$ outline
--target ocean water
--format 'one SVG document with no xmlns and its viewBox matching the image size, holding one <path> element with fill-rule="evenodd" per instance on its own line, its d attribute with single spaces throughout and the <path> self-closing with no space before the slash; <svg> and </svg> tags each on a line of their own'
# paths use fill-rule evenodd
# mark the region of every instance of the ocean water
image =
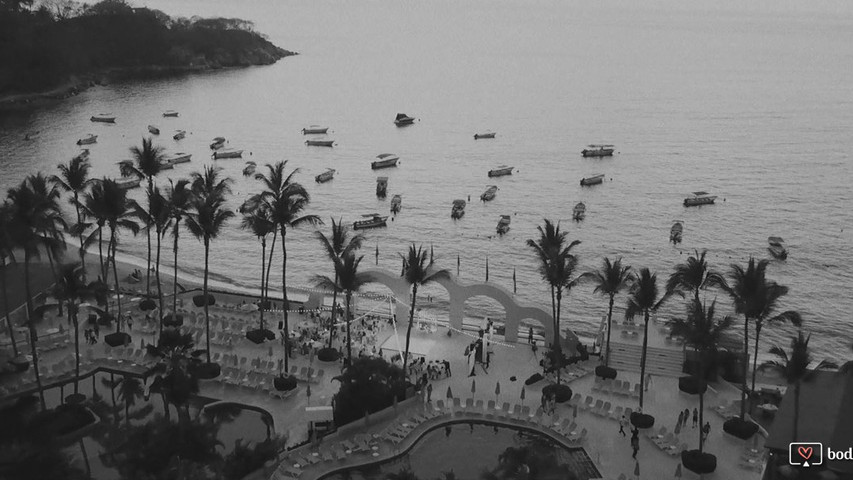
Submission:
<svg viewBox="0 0 853 480">
<path fill-rule="evenodd" d="M 768 235 L 784 236 L 791 254 L 786 262 L 772 262 L 770 277 L 792 289 L 780 307 L 800 309 L 819 352 L 840 361 L 849 356 L 853 236 L 851 229 L 853 121 L 853 5 L 842 1 L 684 2 L 660 0 L 646 2 L 555 0 L 385 1 L 155 0 L 138 3 L 179 16 L 223 16 L 249 19 L 278 46 L 301 53 L 267 67 L 226 70 L 159 80 L 116 83 L 34 111 L 0 115 L 0 186 L 4 191 L 35 170 L 50 173 L 79 150 L 74 141 L 89 132 L 100 135 L 90 154 L 96 176 L 118 176 L 117 164 L 155 123 L 163 132 L 156 141 L 170 152 L 192 152 L 194 160 L 160 176 L 159 186 L 214 162 L 234 179 L 232 209 L 260 186 L 240 174 L 247 160 L 269 164 L 286 158 L 313 195 L 309 213 L 352 221 L 369 212 L 387 213 L 391 195 L 402 194 L 403 210 L 386 229 L 366 231 L 365 264 L 374 265 L 374 249 L 379 248 L 379 266 L 396 272 L 399 256 L 412 242 L 432 246 L 439 264 L 455 272 L 458 255 L 463 281 L 483 281 L 488 260 L 490 280 L 511 289 L 515 269 L 520 300 L 549 307 L 548 289 L 539 279 L 533 255 L 524 244 L 544 218 L 560 220 L 571 238 L 583 242 L 576 250 L 583 268 L 596 267 L 605 255 L 657 271 L 662 279 L 694 249 L 709 249 L 709 260 L 721 271 L 752 256 L 765 258 Z M 220 280 L 240 286 L 255 286 L 260 266 L 260 244 L 234 220 L 213 245 L 210 267 Z M 313 275 L 331 271 L 309 227 L 288 232 L 288 283 L 311 286 Z M 606 309 L 606 301 L 581 285 L 564 301 L 564 326 L 591 335 Z M 183 235 L 181 266 L 190 274 L 201 274 L 204 254 L 200 242 Z M 300 129 L 312 123 L 330 125 L 335 148 L 306 147 Z M 211 161 L 208 142 L 219 134 L 245 153 L 243 159 Z M 583 159 L 579 152 L 587 143 L 615 143 L 618 152 L 612 159 Z M 717 205 L 685 209 L 682 199 L 696 189 L 719 195 Z M 369 162 L 385 151 L 401 156 L 399 168 L 373 172 Z M 145 237 L 123 236 L 120 251 L 125 255 L 144 257 Z M 497 305 L 477 297 L 468 304 L 470 316 L 502 315 Z M 433 287 L 424 310 L 441 318 L 446 294 Z M 449 219 L 452 200 L 472 196 L 463 220 Z M 667 242 L 673 220 L 684 221 L 684 242 L 676 248 Z M 503 163 L 518 168 L 512 176 L 489 180 L 486 171 Z M 512 230 L 500 239 L 493 234 L 500 214 L 512 215 Z M 766 328 L 766 343 L 786 342 L 790 328 Z M 397 111 L 419 118 L 414 127 L 396 128 L 392 122 Z M 390 176 L 387 200 L 375 198 L 375 177 Z M 580 223 L 571 222 L 571 209 L 579 200 L 587 203 L 587 219 Z M 607 176 L 604 185 L 580 188 L 579 179 L 598 172 Z M 90 115 L 110 111 L 118 117 L 116 125 L 90 123 Z M 317 186 L 312 177 L 330 167 L 339 171 L 332 182 Z M 489 183 L 500 187 L 495 200 L 485 204 L 477 200 Z M 497 131 L 496 139 L 473 141 L 474 132 Z M 187 129 L 187 138 L 177 143 L 170 138 L 175 129 Z M 180 118 L 160 117 L 167 108 L 180 111 Z M 673 302 L 663 313 L 680 314 L 682 306 Z M 280 285 L 280 262 L 271 279 Z M 30 132 L 40 132 L 32 142 L 23 139 Z"/>
</svg>

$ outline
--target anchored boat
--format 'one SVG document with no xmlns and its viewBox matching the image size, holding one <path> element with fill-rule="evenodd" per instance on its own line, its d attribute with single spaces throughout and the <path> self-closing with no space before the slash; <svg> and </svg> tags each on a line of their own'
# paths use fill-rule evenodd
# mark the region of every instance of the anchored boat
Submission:
<svg viewBox="0 0 853 480">
<path fill-rule="evenodd" d="M 191 161 L 192 154 L 182 152 L 178 152 L 166 158 L 171 164 L 175 165 L 185 163 L 187 163 Z"/>
<path fill-rule="evenodd" d="M 179 116 L 179 112 L 172 110 L 167 110 L 162 114 L 164 118 L 165 117 L 177 117 Z"/>
<path fill-rule="evenodd" d="M 466 200 L 462 199 L 458 199 L 453 201 L 451 216 L 452 219 L 458 219 L 465 215 Z"/>
<path fill-rule="evenodd" d="M 786 260 L 788 253 L 786 249 L 784 240 L 780 237 L 774 236 L 769 236 L 768 239 L 768 250 L 774 258 L 782 260 Z"/>
<path fill-rule="evenodd" d="M 511 175 L 514 168 L 515 167 L 503 165 L 488 171 L 488 177 L 498 177 L 502 176 Z"/>
<path fill-rule="evenodd" d="M 243 150 L 233 149 L 225 149 L 223 150 L 215 151 L 213 154 L 213 158 L 216 159 L 239 158 L 242 157 Z"/>
<path fill-rule="evenodd" d="M 671 228 L 670 233 L 670 241 L 675 245 L 682 242 L 683 227 L 683 223 L 680 221 L 675 221 Z"/>
<path fill-rule="evenodd" d="M 497 234 L 502 235 L 508 232 L 510 228 L 511 218 L 509 215 L 502 215 L 497 225 L 496 230 Z"/>
<path fill-rule="evenodd" d="M 386 197 L 388 178 L 383 176 L 377 178 L 376 193 L 377 197 L 382 198 Z"/>
<path fill-rule="evenodd" d="M 379 169 L 393 167 L 397 166 L 397 162 L 399 161 L 399 157 L 393 154 L 387 153 L 376 156 L 380 159 L 371 163 L 371 168 L 375 170 L 375 169 Z"/>
<path fill-rule="evenodd" d="M 326 134 L 329 128 L 330 127 L 324 127 L 317 125 L 312 125 L 301 130 L 304 135 L 311 134 Z"/>
<path fill-rule="evenodd" d="M 586 206 L 583 202 L 578 202 L 573 209 L 573 220 L 577 221 L 581 221 L 585 218 Z"/>
<path fill-rule="evenodd" d="M 334 143 L 334 140 L 306 140 L 306 145 L 311 146 L 333 147 Z"/>
<path fill-rule="evenodd" d="M 587 149 L 582 150 L 582 157 L 599 157 L 612 156 L 614 151 L 613 145 L 606 145 L 590 144 Z"/>
<path fill-rule="evenodd" d="M 603 183 L 604 174 L 597 174 L 592 176 L 583 178 L 579 181 L 581 186 L 589 186 Z"/>
<path fill-rule="evenodd" d="M 390 208 L 390 212 L 395 215 L 400 212 L 402 200 L 401 195 L 397 194 L 395 194 L 392 198 Z"/>
<path fill-rule="evenodd" d="M 182 139 L 185 138 L 186 134 L 186 131 L 184 130 L 176 130 L 176 132 L 173 136 L 173 139 L 177 141 Z"/>
<path fill-rule="evenodd" d="M 159 161 L 159 170 L 161 171 L 174 169 L 174 164 L 170 162 L 167 158 L 164 158 Z"/>
<path fill-rule="evenodd" d="M 211 149 L 215 150 L 219 149 L 223 147 L 226 141 L 227 140 L 223 137 L 215 137 L 210 145 Z"/>
<path fill-rule="evenodd" d="M 497 186 L 491 185 L 493 186 L 489 186 L 485 192 L 480 197 L 482 201 L 490 201 L 494 199 L 498 188 Z"/>
<path fill-rule="evenodd" d="M 158 135 L 160 134 L 160 132 L 159 128 L 153 125 L 148 125 L 148 130 L 151 134 Z"/>
<path fill-rule="evenodd" d="M 110 114 L 98 114 L 91 117 L 90 119 L 92 122 L 107 123 L 115 123 L 116 117 Z"/>
<path fill-rule="evenodd" d="M 404 113 L 398 113 L 394 121 L 395 125 L 400 126 L 410 125 L 414 123 L 415 118 L 409 116 Z"/>
<path fill-rule="evenodd" d="M 386 225 L 387 216 L 382 216 L 377 213 L 362 215 L 366 220 L 361 220 L 353 222 L 353 228 L 354 230 L 385 227 Z"/>
<path fill-rule="evenodd" d="M 716 197 L 708 194 L 708 192 L 698 191 L 693 193 L 693 197 L 689 197 L 684 199 L 683 203 L 685 207 L 694 206 L 698 206 L 705 205 L 714 204 Z"/>
<path fill-rule="evenodd" d="M 125 190 L 136 188 L 140 186 L 141 179 L 137 177 L 127 177 L 123 178 L 119 178 L 114 181 L 120 189 Z"/>
<path fill-rule="evenodd" d="M 496 134 L 495 132 L 487 132 L 485 133 L 478 133 L 474 135 L 474 140 L 481 139 L 491 139 L 495 138 Z"/>
<path fill-rule="evenodd" d="M 77 145 L 86 145 L 93 144 L 97 142 L 97 135 L 89 134 L 84 137 L 79 139 L 78 138 Z"/>
<path fill-rule="evenodd" d="M 329 168 L 324 172 L 315 176 L 315 181 L 318 183 L 324 183 L 329 181 L 333 179 L 336 170 Z"/>
</svg>

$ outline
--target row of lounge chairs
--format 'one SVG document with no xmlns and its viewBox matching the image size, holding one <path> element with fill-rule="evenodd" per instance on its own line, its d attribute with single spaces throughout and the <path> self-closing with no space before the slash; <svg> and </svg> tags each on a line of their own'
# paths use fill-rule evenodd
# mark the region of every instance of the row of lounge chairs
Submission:
<svg viewBox="0 0 853 480">
<path fill-rule="evenodd" d="M 712 409 L 724 418 L 727 419 L 740 414 L 741 403 L 741 399 L 734 399 L 727 403 L 713 407 Z"/>
<path fill-rule="evenodd" d="M 632 408 L 628 407 L 617 406 L 613 407 L 611 402 L 598 399 L 588 395 L 585 400 L 581 401 L 582 394 L 575 394 L 570 404 L 575 405 L 582 411 L 586 411 L 600 417 L 609 418 L 618 421 L 623 415 L 628 419 L 633 412 Z"/>
<path fill-rule="evenodd" d="M 375 450 L 379 448 L 378 444 L 368 434 L 358 434 L 351 439 L 345 440 L 332 445 L 321 446 L 315 451 L 305 454 L 299 454 L 291 452 L 278 457 L 279 465 L 272 479 L 297 479 L 302 478 L 304 469 L 316 464 L 326 462 L 340 462 L 353 455 L 373 455 Z"/>
<path fill-rule="evenodd" d="M 685 443 L 682 443 L 675 433 L 667 431 L 667 427 L 663 426 L 656 431 L 650 430 L 645 434 L 656 446 L 669 455 L 675 457 L 680 455 L 682 451 L 687 450 L 689 446 Z"/>
<path fill-rule="evenodd" d="M 640 392 L 643 386 L 639 383 L 634 383 L 632 387 L 632 382 L 625 380 L 625 381 L 613 379 L 602 379 L 596 375 L 592 390 L 606 394 L 610 394 L 630 397 L 633 398 L 639 398 Z"/>
</svg>

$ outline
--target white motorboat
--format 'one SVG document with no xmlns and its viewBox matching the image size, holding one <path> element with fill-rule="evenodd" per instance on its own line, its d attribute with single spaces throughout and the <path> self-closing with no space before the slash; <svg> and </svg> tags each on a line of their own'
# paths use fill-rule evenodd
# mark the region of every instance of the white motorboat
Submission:
<svg viewBox="0 0 853 480">
<path fill-rule="evenodd" d="M 694 206 L 698 206 L 705 205 L 714 204 L 716 197 L 711 195 L 706 192 L 702 191 L 693 192 L 693 197 L 689 197 L 684 199 L 683 203 L 685 207 Z"/>
<path fill-rule="evenodd" d="M 316 183 L 325 183 L 333 179 L 337 170 L 329 168 L 324 173 L 318 174 L 315 178 Z"/>
<path fill-rule="evenodd" d="M 478 133 L 474 134 L 474 138 L 475 140 L 480 139 L 491 139 L 495 138 L 496 134 L 495 132 L 487 132 L 483 133 Z"/>
<path fill-rule="evenodd" d="M 579 181 L 581 186 L 589 186 L 603 183 L 604 178 L 604 174 L 597 174 L 592 176 L 583 178 Z"/>
<path fill-rule="evenodd" d="M 235 149 L 226 149 L 222 150 L 218 150 L 213 153 L 213 159 L 219 159 L 238 158 L 242 157 L 243 150 Z"/>
<path fill-rule="evenodd" d="M 162 113 L 163 117 L 177 117 L 179 116 L 179 112 L 172 110 L 168 110 Z"/>
<path fill-rule="evenodd" d="M 353 229 L 355 230 L 383 227 L 387 226 L 387 216 L 382 216 L 377 213 L 362 215 L 365 219 L 363 220 L 353 222 Z"/>
<path fill-rule="evenodd" d="M 613 145 L 608 145 L 590 144 L 587 149 L 582 150 L 582 157 L 599 157 L 612 156 L 614 151 Z"/>
<path fill-rule="evenodd" d="M 97 141 L 98 136 L 93 134 L 88 134 L 82 138 L 78 139 L 77 144 L 78 145 L 88 145 L 96 143 Z"/>
<path fill-rule="evenodd" d="M 786 260 L 788 253 L 785 247 L 785 242 L 781 237 L 775 236 L 769 236 L 768 239 L 768 250 L 774 258 L 782 260 Z"/>
<path fill-rule="evenodd" d="M 311 134 L 326 134 L 330 127 L 325 127 L 317 125 L 312 125 L 301 130 L 304 135 Z"/>
<path fill-rule="evenodd" d="M 160 132 L 159 128 L 153 125 L 148 125 L 148 130 L 151 134 L 158 135 L 160 134 Z"/>
<path fill-rule="evenodd" d="M 177 130 L 175 134 L 173 135 L 173 139 L 177 141 L 182 139 L 185 138 L 186 134 L 186 131 L 184 130 Z"/>
<path fill-rule="evenodd" d="M 483 195 L 482 193 L 480 199 L 484 202 L 494 200 L 498 187 L 493 185 L 488 187 L 486 191 L 484 191 Z"/>
<path fill-rule="evenodd" d="M 508 232 L 510 228 L 511 218 L 509 215 L 502 215 L 496 227 L 496 231 L 498 235 L 503 235 Z"/>
<path fill-rule="evenodd" d="M 90 119 L 92 122 L 105 123 L 115 123 L 116 116 L 109 114 L 98 114 L 91 117 Z"/>
<path fill-rule="evenodd" d="M 388 153 L 384 153 L 377 156 L 379 160 L 371 163 L 371 168 L 375 170 L 375 169 L 379 169 L 392 167 L 396 167 L 399 160 L 399 157 L 396 155 Z"/>
<path fill-rule="evenodd" d="M 582 202 L 578 202 L 573 209 L 573 220 L 580 221 L 584 219 L 586 211 L 586 205 Z"/>
<path fill-rule="evenodd" d="M 503 165 L 488 171 L 488 177 L 498 177 L 502 176 L 511 175 L 513 171 L 514 167 L 510 166 Z"/>
</svg>

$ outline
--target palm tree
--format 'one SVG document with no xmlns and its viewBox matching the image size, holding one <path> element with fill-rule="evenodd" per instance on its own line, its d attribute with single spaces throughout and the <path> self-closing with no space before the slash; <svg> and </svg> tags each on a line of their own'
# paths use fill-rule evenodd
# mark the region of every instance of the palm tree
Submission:
<svg viewBox="0 0 853 480">
<path fill-rule="evenodd" d="M 244 205 L 240 210 L 243 215 L 241 223 L 241 228 L 251 231 L 261 242 L 262 251 L 261 274 L 261 295 L 259 307 L 260 317 L 260 322 L 259 329 L 264 330 L 264 311 L 266 307 L 265 294 L 266 248 L 267 236 L 276 229 L 276 225 L 272 222 L 269 210 L 262 205 L 258 204 Z"/>
<path fill-rule="evenodd" d="M 107 219 L 107 214 L 106 209 L 110 199 L 106 198 L 107 193 L 104 189 L 104 184 L 102 180 L 95 180 L 92 184 L 90 191 L 84 193 L 82 202 L 77 202 L 83 212 L 83 216 L 93 221 L 80 226 L 81 231 L 91 226 L 95 226 L 84 242 L 86 246 L 97 241 L 99 254 L 99 278 L 106 282 L 107 278 L 107 263 L 104 258 L 103 251 L 103 232 Z"/>
<path fill-rule="evenodd" d="M 801 384 L 812 379 L 816 371 L 837 368 L 837 364 L 823 359 L 811 371 L 809 367 L 813 361 L 808 347 L 810 336 L 805 337 L 801 329 L 797 336 L 791 338 L 791 351 L 790 356 L 785 350 L 778 346 L 774 346 L 768 351 L 778 359 L 764 362 L 759 368 L 774 371 L 784 377 L 789 385 L 794 384 L 794 410 L 792 442 L 798 442 L 799 404 Z"/>
<path fill-rule="evenodd" d="M 162 289 L 160 282 L 159 270 L 160 264 L 161 242 L 163 236 L 171 221 L 168 203 L 161 193 L 158 187 L 154 187 L 151 191 L 146 192 L 147 204 L 144 206 L 137 203 L 133 204 L 135 211 L 135 216 L 146 231 L 149 245 L 149 254 L 151 241 L 150 230 L 155 229 L 156 246 L 155 265 L 155 281 L 157 284 L 157 288 L 159 303 L 159 315 L 160 328 L 162 329 L 163 306 Z M 150 281 L 146 287 L 146 298 L 151 299 Z"/>
<path fill-rule="evenodd" d="M 351 253 L 361 248 L 365 237 L 361 234 L 355 234 L 352 238 L 348 238 L 349 228 L 344 224 L 340 218 L 337 223 L 332 217 L 332 223 L 331 236 L 329 237 L 319 231 L 314 232 L 317 238 L 321 243 L 329 259 L 336 265 L 335 260 L 342 258 L 347 254 Z M 333 295 L 331 322 L 329 340 L 329 348 L 332 348 L 332 341 L 331 328 L 334 328 L 335 322 L 338 289 L 334 288 Z M 338 281 L 338 275 L 337 266 L 335 266 L 335 279 L 332 285 L 337 285 Z"/>
<path fill-rule="evenodd" d="M 287 260 L 286 239 L 287 229 L 306 224 L 317 225 L 323 222 L 315 215 L 301 215 L 311 200 L 307 190 L 299 183 L 292 180 L 299 169 L 295 169 L 288 174 L 285 173 L 287 161 L 280 161 L 274 165 L 266 164 L 268 174 L 259 173 L 254 177 L 264 185 L 264 191 L 255 197 L 255 201 L 260 202 L 268 208 L 272 219 L 280 233 L 282 248 L 282 286 L 284 326 L 285 335 L 289 335 L 288 311 L 289 307 L 286 286 L 286 270 Z M 288 370 L 289 360 L 289 342 L 285 341 L 284 369 Z"/>
<path fill-rule="evenodd" d="M 56 268 L 56 263 L 66 249 L 64 234 L 68 229 L 66 223 L 62 223 L 62 229 L 48 228 L 40 232 L 42 246 L 46 252 L 51 272 L 55 281 L 58 281 L 58 272 Z M 38 173 L 30 176 L 30 186 L 34 193 L 50 205 L 52 209 L 60 210 L 59 203 L 61 196 L 58 186 L 54 183 L 50 177 Z M 63 308 L 61 303 L 58 308 L 58 315 L 63 316 Z"/>
<path fill-rule="evenodd" d="M 4 202 L 0 207 L 0 259 L 5 265 L 7 257 L 14 264 L 14 257 L 13 250 L 14 246 L 12 237 L 10 235 L 12 206 L 8 202 Z M 2 291 L 5 317 L 7 326 L 12 344 L 14 356 L 18 357 L 19 353 L 13 325 L 9 309 L 8 294 L 6 280 L 6 270 L 0 273 L 0 288 Z"/>
<path fill-rule="evenodd" d="M 555 265 L 555 277 L 558 281 L 556 287 L 556 301 L 558 324 L 561 317 L 561 306 L 564 290 L 567 294 L 584 279 L 584 275 L 575 276 L 577 268 L 577 257 L 567 253 L 562 259 L 560 263 Z M 564 365 L 563 357 L 559 343 L 560 338 L 559 332 L 555 332 L 555 341 L 553 345 L 555 352 L 554 357 L 557 361 L 556 365 L 557 381 L 558 386 L 561 382 L 561 371 Z"/>
<path fill-rule="evenodd" d="M 100 183 L 104 195 L 99 199 L 103 202 L 98 209 L 105 215 L 106 225 L 110 231 L 110 238 L 108 246 L 108 252 L 107 265 L 109 265 L 111 254 L 111 260 L 113 272 L 117 308 L 116 333 L 121 332 L 122 304 L 119 280 L 116 263 L 116 254 L 119 234 L 121 230 L 127 230 L 136 235 L 139 231 L 139 225 L 134 221 L 135 213 L 138 209 L 136 202 L 127 198 L 127 191 L 123 189 L 112 179 L 104 178 Z"/>
<path fill-rule="evenodd" d="M 80 244 L 80 250 L 79 252 L 81 265 L 85 275 L 85 247 L 83 235 L 81 206 L 80 205 L 80 195 L 86 191 L 91 181 L 89 178 L 89 172 L 91 168 L 88 158 L 79 155 L 74 157 L 66 164 L 60 164 L 56 166 L 60 171 L 60 175 L 55 175 L 50 178 L 61 189 L 72 194 L 71 203 L 75 206 L 76 220 L 76 224 L 73 229 L 78 233 Z"/>
<path fill-rule="evenodd" d="M 706 309 L 698 299 L 694 298 L 688 303 L 686 318 L 675 318 L 669 322 L 672 334 L 683 337 L 686 344 L 692 346 L 698 354 L 699 364 L 695 377 L 699 388 L 699 425 L 704 425 L 705 362 L 706 357 L 716 354 L 724 332 L 734 324 L 734 317 L 728 316 L 718 320 L 715 316 L 715 301 Z M 703 451 L 704 437 L 700 428 L 699 451 Z"/>
<path fill-rule="evenodd" d="M 723 276 L 710 268 L 705 258 L 708 250 L 704 250 L 700 253 L 697 249 L 692 256 L 688 257 L 686 262 L 675 266 L 675 270 L 668 279 L 666 288 L 668 292 L 673 292 L 676 290 L 693 293 L 694 299 L 699 301 L 699 295 L 700 291 L 711 287 L 726 285 L 725 280 Z"/>
<path fill-rule="evenodd" d="M 156 345 L 152 344 L 146 345 L 147 354 L 160 359 L 158 363 L 151 370 L 156 376 L 150 387 L 151 391 L 159 392 L 163 397 L 166 419 L 170 417 L 168 403 L 175 405 L 182 423 L 189 423 L 188 403 L 190 398 L 199 391 L 199 380 L 194 373 L 201 362 L 198 357 L 202 354 L 203 350 L 194 350 L 192 334 L 182 332 L 178 329 L 167 329 L 160 336 Z"/>
<path fill-rule="evenodd" d="M 407 256 L 400 255 L 403 263 L 403 271 L 401 276 L 411 287 L 411 297 L 410 316 L 406 334 L 406 344 L 403 359 L 403 373 L 408 376 L 407 366 L 410 344 L 410 338 L 414 317 L 418 287 L 440 280 L 450 278 L 450 272 L 445 269 L 436 269 L 433 259 L 423 247 L 412 244 L 409 248 Z"/>
<path fill-rule="evenodd" d="M 794 325 L 799 327 L 802 323 L 802 319 L 799 313 L 791 310 L 772 316 L 781 297 L 787 294 L 788 288 L 766 279 L 766 269 L 769 264 L 769 260 L 761 260 L 756 262 L 754 258 L 750 258 L 745 269 L 739 265 L 732 264 L 730 274 L 730 281 L 721 286 L 733 300 L 736 313 L 744 315 L 744 351 L 741 418 L 745 420 L 745 414 L 747 410 L 747 385 L 749 338 L 748 339 L 750 319 L 755 323 L 756 333 L 754 351 L 752 381 L 752 392 L 755 388 L 758 346 L 761 330 L 765 321 L 769 323 L 780 323 L 788 320 Z"/>
<path fill-rule="evenodd" d="M 588 273 L 586 278 L 590 278 L 595 285 L 594 292 L 609 296 L 609 302 L 607 320 L 607 332 L 605 352 L 605 365 L 609 367 L 610 353 L 610 345 L 613 307 L 615 298 L 620 292 L 630 287 L 632 280 L 631 266 L 622 266 L 622 260 L 620 256 L 612 263 L 609 258 L 605 257 L 601 266 L 599 269 Z"/>
<path fill-rule="evenodd" d="M 189 180 L 182 179 L 175 183 L 170 180 L 170 187 L 167 191 L 165 196 L 172 221 L 171 229 L 173 240 L 173 296 L 172 315 L 176 317 L 177 313 L 177 298 L 178 282 L 177 278 L 178 266 L 178 245 L 180 230 L 180 222 L 187 216 L 192 193 Z M 162 335 L 162 325 L 160 332 Z"/>
<path fill-rule="evenodd" d="M 45 244 L 45 238 L 60 235 L 66 224 L 56 202 L 37 193 L 33 186 L 39 175 L 34 175 L 26 178 L 20 185 L 9 190 L 7 195 L 9 208 L 8 227 L 7 234 L 12 246 L 24 250 L 24 282 L 25 294 L 32 360 L 42 409 L 46 409 L 38 362 L 38 352 L 36 348 L 37 336 L 30 280 L 30 263 L 35 258 L 39 258 L 41 254 L 40 247 Z"/>
<path fill-rule="evenodd" d="M 656 274 L 652 274 L 648 268 L 642 268 L 630 289 L 626 312 L 626 319 L 631 320 L 638 314 L 643 314 L 644 322 L 644 333 L 641 357 L 641 366 L 639 405 L 642 411 L 644 396 L 644 390 L 643 385 L 645 377 L 646 360 L 648 344 L 648 325 L 651 314 L 657 311 L 668 299 L 671 293 L 667 292 L 663 296 L 659 296 Z"/>
<path fill-rule="evenodd" d="M 119 396 L 123 401 L 125 406 L 125 424 L 129 427 L 129 413 L 130 407 L 136 404 L 136 400 L 143 397 L 144 391 L 142 383 L 138 378 L 129 376 L 124 376 L 121 380 L 118 386 Z"/>
<path fill-rule="evenodd" d="M 356 258 L 353 252 L 343 252 L 343 257 L 334 257 L 335 273 L 335 280 L 325 276 L 320 276 L 314 277 L 319 288 L 341 290 L 344 292 L 346 305 L 345 316 L 347 336 L 347 365 L 351 364 L 352 360 L 350 327 L 351 319 L 351 302 L 353 293 L 359 291 L 362 286 L 372 281 L 371 277 L 366 274 L 358 272 L 358 267 L 364 256 Z"/>
<path fill-rule="evenodd" d="M 186 226 L 194 236 L 203 242 L 205 250 L 205 259 L 203 289 L 204 301 L 207 359 L 207 364 L 211 363 L 209 323 L 209 308 L 208 285 L 210 241 L 218 236 L 227 220 L 234 216 L 234 212 L 225 208 L 225 197 L 230 191 L 231 178 L 220 178 L 221 169 L 217 167 L 205 167 L 204 173 L 192 173 L 194 198 L 191 202 L 191 212 L 186 219 Z"/>
</svg>

